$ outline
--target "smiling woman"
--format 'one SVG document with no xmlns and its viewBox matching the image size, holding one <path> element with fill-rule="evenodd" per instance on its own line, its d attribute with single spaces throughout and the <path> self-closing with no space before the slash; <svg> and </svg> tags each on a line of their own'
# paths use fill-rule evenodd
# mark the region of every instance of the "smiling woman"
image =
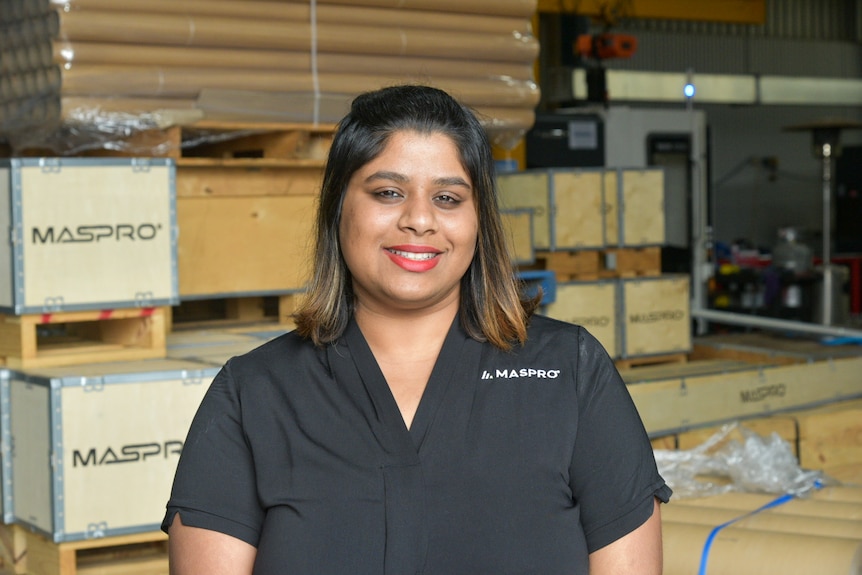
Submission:
<svg viewBox="0 0 862 575">
<path fill-rule="evenodd" d="M 361 326 L 363 314 L 376 311 L 387 313 L 450 307 L 446 329 L 457 313 L 460 296 L 460 283 L 474 257 L 478 235 L 478 217 L 469 176 L 462 166 L 457 148 L 449 136 L 405 131 L 392 135 L 381 153 L 352 176 L 344 196 L 339 234 L 345 263 L 351 274 L 356 303 L 355 315 Z"/>
<path fill-rule="evenodd" d="M 671 494 L 657 470 L 649 441 L 624 383 L 601 345 L 581 327 L 534 315 L 536 300 L 523 295 L 506 249 L 488 140 L 474 114 L 441 90 L 422 86 L 398 86 L 360 95 L 338 127 L 326 166 L 317 217 L 314 275 L 296 318 L 297 329 L 225 364 L 201 405 L 183 448 L 163 527 L 170 534 L 171 574 L 446 575 L 604 574 L 661 573 L 660 502 Z"/>
</svg>

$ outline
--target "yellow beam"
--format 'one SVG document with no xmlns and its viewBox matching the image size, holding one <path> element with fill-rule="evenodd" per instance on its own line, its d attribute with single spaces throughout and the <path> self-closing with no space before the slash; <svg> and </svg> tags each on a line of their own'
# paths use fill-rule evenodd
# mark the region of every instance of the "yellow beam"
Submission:
<svg viewBox="0 0 862 575">
<path fill-rule="evenodd" d="M 619 19 L 633 18 L 646 19 L 666 19 L 746 24 L 764 24 L 766 15 L 766 0 L 538 0 L 538 13 L 569 13 L 595 17 L 601 17 L 609 14 Z"/>
</svg>

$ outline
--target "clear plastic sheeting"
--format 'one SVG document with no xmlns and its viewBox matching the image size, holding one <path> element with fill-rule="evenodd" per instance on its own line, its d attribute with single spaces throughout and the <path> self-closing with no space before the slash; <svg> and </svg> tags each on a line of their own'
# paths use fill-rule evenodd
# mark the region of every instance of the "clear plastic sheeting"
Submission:
<svg viewBox="0 0 862 575">
<path fill-rule="evenodd" d="M 687 450 L 655 450 L 655 457 L 660 472 L 673 490 L 675 498 L 705 497 L 730 492 L 747 492 L 804 496 L 820 487 L 838 483 L 818 470 L 806 470 L 801 468 L 789 444 L 776 433 L 763 437 L 735 421 L 724 426 L 700 446 Z M 743 441 L 727 438 L 735 429 L 742 433 Z"/>
</svg>

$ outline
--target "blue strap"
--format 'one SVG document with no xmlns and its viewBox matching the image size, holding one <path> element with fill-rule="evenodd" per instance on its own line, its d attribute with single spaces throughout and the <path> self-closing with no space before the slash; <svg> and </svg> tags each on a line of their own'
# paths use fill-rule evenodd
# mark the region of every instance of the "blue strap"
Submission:
<svg viewBox="0 0 862 575">
<path fill-rule="evenodd" d="M 713 528 L 705 542 L 702 554 L 698 575 L 706 575 L 706 571 L 709 552 L 714 539 L 721 530 L 730 525 L 736 522 L 771 508 L 781 505 L 794 498 L 792 494 L 785 494 L 762 506 L 754 510 L 726 522 Z"/>
</svg>

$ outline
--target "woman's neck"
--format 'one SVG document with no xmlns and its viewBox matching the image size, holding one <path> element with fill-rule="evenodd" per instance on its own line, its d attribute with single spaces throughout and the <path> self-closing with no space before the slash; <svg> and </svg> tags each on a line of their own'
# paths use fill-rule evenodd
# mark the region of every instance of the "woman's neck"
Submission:
<svg viewBox="0 0 862 575">
<path fill-rule="evenodd" d="M 412 358 L 418 360 L 431 357 L 436 358 L 457 313 L 457 306 L 448 306 L 435 310 L 427 310 L 420 313 L 381 313 L 358 304 L 354 313 L 358 325 L 376 358 L 391 360 L 400 357 L 408 361 Z"/>
</svg>

